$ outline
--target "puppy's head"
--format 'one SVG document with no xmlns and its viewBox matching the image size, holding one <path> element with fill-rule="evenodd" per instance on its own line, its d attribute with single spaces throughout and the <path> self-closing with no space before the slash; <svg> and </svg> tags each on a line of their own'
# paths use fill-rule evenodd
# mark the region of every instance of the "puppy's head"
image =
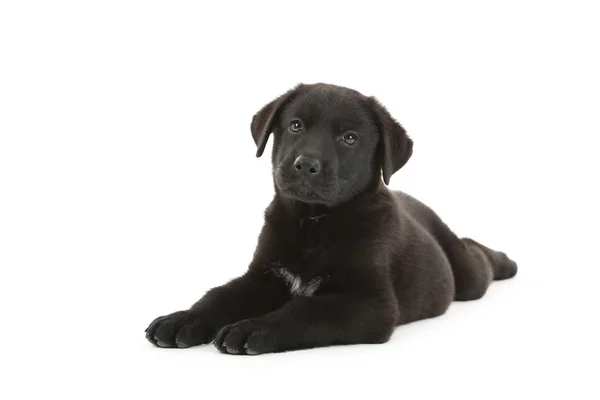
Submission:
<svg viewBox="0 0 600 400">
<path fill-rule="evenodd" d="M 270 134 L 274 133 L 274 146 L 272 154 L 273 171 L 276 190 L 283 196 L 292 198 L 305 203 L 333 206 L 343 203 L 380 181 L 382 174 L 384 182 L 388 185 L 390 177 L 406 163 L 412 154 L 412 142 L 402 127 L 376 99 L 347 88 L 325 84 L 305 85 L 301 84 L 269 103 L 253 116 L 251 131 L 257 146 L 257 158 L 262 155 Z"/>
</svg>

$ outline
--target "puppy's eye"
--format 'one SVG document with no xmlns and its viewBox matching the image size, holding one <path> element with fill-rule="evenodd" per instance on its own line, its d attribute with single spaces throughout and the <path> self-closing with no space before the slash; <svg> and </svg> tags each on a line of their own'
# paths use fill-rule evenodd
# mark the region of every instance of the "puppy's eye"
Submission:
<svg viewBox="0 0 600 400">
<path fill-rule="evenodd" d="M 352 133 L 348 133 L 344 135 L 342 139 L 346 144 L 351 145 L 356 144 L 354 143 L 358 140 L 358 136 L 356 134 Z"/>
<path fill-rule="evenodd" d="M 298 119 L 293 119 L 289 124 L 289 130 L 294 133 L 298 133 L 298 132 L 302 131 L 303 127 L 302 122 Z"/>
</svg>

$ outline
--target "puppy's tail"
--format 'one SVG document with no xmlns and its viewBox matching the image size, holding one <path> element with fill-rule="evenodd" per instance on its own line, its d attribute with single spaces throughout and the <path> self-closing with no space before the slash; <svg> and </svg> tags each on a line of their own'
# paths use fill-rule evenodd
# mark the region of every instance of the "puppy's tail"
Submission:
<svg viewBox="0 0 600 400">
<path fill-rule="evenodd" d="M 471 251 L 472 254 L 479 254 L 488 261 L 493 273 L 493 280 L 502 280 L 512 278 L 517 274 L 518 268 L 517 264 L 512 260 L 503 252 L 493 250 L 470 238 L 463 238 L 462 240 Z"/>
</svg>

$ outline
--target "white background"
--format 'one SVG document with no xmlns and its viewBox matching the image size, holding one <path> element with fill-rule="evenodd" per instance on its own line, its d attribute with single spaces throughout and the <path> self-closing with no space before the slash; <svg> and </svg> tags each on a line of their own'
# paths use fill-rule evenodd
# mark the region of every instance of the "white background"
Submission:
<svg viewBox="0 0 600 400">
<path fill-rule="evenodd" d="M 597 254 L 600 110 L 599 14 L 592 1 L 412 2 L 362 2 L 362 6 L 316 2 L 171 2 L 141 1 L 55 2 L 3 1 L 0 6 L 0 328 L 1 398 L 134 399 L 236 397 L 263 398 L 461 398 L 598 398 L 598 283 L 600 264 Z M 295 84 L 321 81 L 344 85 L 378 97 L 405 126 L 415 141 L 414 156 L 392 179 L 391 187 L 409 192 L 433 207 L 459 235 L 471 236 L 512 256 L 521 267 L 516 279 L 493 284 L 484 300 L 452 305 L 446 316 L 401 327 L 386 345 L 338 347 L 255 357 L 235 357 L 220 354 L 211 346 L 182 350 L 155 349 L 145 340 L 143 331 L 154 317 L 188 307 L 208 289 L 242 273 L 250 261 L 265 209 L 272 196 L 269 151 L 259 160 L 249 131 L 250 118 L 260 107 Z"/>
</svg>

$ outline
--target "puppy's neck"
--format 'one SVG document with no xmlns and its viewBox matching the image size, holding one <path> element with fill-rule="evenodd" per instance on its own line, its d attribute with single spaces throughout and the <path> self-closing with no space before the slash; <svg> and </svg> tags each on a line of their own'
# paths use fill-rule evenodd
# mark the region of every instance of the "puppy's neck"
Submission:
<svg viewBox="0 0 600 400">
<path fill-rule="evenodd" d="M 318 204 L 309 204 L 290 198 L 285 197 L 277 193 L 275 201 L 279 203 L 289 216 L 295 219 L 306 219 L 317 222 L 323 218 L 325 218 L 333 212 L 338 206 L 330 207 Z"/>
</svg>

